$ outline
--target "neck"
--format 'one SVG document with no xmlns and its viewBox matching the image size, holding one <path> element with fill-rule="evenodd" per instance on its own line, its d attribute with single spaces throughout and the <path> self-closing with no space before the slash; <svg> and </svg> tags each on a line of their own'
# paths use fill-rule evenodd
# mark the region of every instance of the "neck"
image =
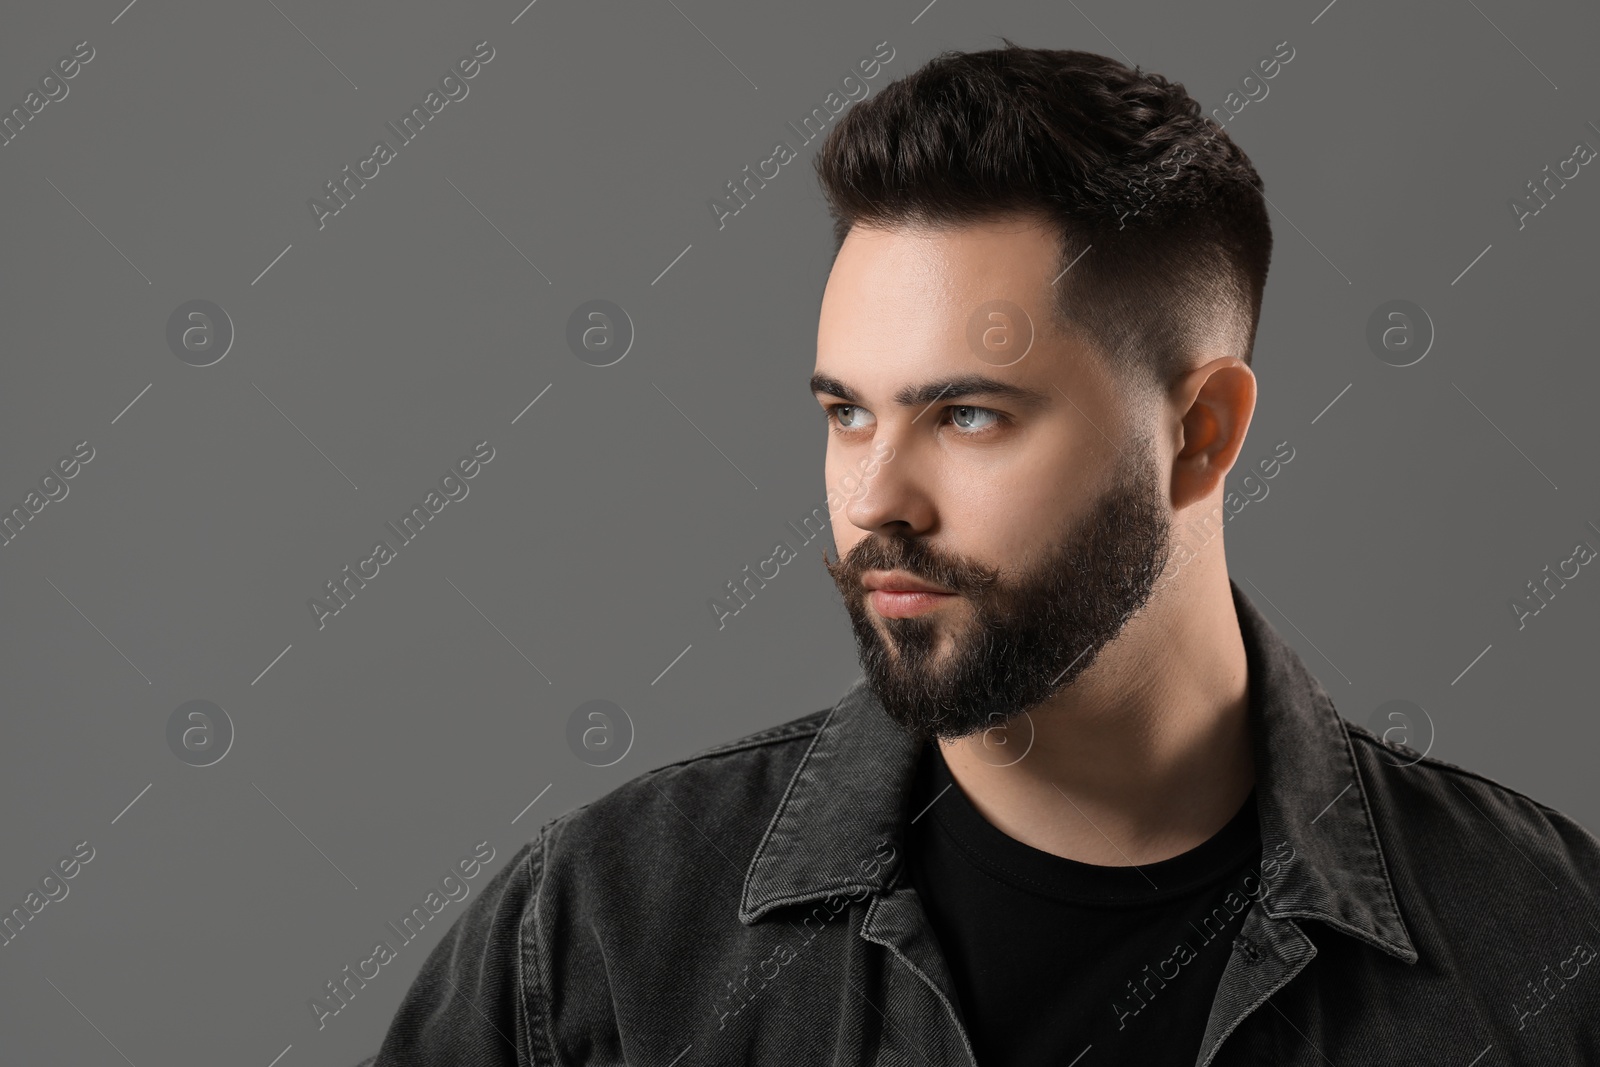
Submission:
<svg viewBox="0 0 1600 1067">
<path fill-rule="evenodd" d="M 1250 744 L 1246 656 L 1222 556 L 1216 552 L 1158 592 L 1071 686 L 1003 727 L 940 745 L 955 782 L 987 820 L 1014 839 L 1054 855 L 1104 866 L 1145 865 L 1175 856 L 1203 842 L 1220 830 L 1243 804 L 1256 778 Z"/>
</svg>

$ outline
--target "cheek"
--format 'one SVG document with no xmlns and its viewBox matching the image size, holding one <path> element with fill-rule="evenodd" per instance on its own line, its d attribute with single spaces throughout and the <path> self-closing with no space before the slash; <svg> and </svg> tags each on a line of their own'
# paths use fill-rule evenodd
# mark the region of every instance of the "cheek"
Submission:
<svg viewBox="0 0 1600 1067">
<path fill-rule="evenodd" d="M 1071 470 L 1072 466 L 1063 456 L 1071 454 L 1058 448 L 1040 449 L 1037 458 L 1014 454 L 991 463 L 951 472 L 941 485 L 940 514 L 967 552 L 992 561 L 1013 561 L 1037 554 L 1042 540 L 1063 527 L 1085 497 L 1087 472 Z"/>
<path fill-rule="evenodd" d="M 1042 487 L 1018 487 L 1006 503 L 1006 529 L 1012 532 L 1012 547 L 1028 551 L 1034 550 L 1043 538 L 1061 527 L 1068 512 L 1069 502 L 1044 491 Z"/>
<path fill-rule="evenodd" d="M 831 523 L 836 527 L 842 522 L 846 522 L 845 512 L 848 508 L 850 497 L 841 487 L 851 468 L 848 462 L 836 457 L 834 450 L 830 448 L 824 467 L 823 491 L 825 495 L 825 508 L 829 514 Z"/>
<path fill-rule="evenodd" d="M 975 491 L 975 508 L 963 523 L 969 527 L 965 543 L 982 545 L 981 554 L 992 561 L 1018 561 L 1039 552 L 1041 538 L 1063 524 L 1065 502 L 1052 494 L 1052 487 L 1033 481 L 1015 482 L 996 480 Z"/>
</svg>

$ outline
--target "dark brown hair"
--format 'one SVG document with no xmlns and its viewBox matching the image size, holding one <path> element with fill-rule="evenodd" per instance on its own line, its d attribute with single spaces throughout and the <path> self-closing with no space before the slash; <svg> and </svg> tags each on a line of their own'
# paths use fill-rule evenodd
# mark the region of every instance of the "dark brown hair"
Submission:
<svg viewBox="0 0 1600 1067">
<path fill-rule="evenodd" d="M 1251 162 L 1180 84 L 1092 52 L 1023 48 L 1002 37 L 1004 48 L 967 53 L 948 51 L 849 109 L 827 136 L 814 162 L 834 222 L 835 256 L 853 224 L 885 227 L 958 225 L 1018 213 L 1045 217 L 1061 235 L 1058 289 L 1056 324 L 1080 337 L 1117 369 L 1163 389 L 1191 366 L 1202 345 L 1250 360 L 1273 242 L 1260 179 Z"/>
</svg>

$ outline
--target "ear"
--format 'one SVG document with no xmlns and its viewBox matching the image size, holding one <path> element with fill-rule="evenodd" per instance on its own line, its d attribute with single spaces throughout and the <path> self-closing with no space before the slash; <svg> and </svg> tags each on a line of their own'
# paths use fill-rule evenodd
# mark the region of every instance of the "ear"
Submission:
<svg viewBox="0 0 1600 1067">
<path fill-rule="evenodd" d="M 1169 394 L 1169 408 L 1179 419 L 1182 440 L 1174 458 L 1172 474 L 1172 506 L 1178 511 L 1209 497 L 1221 487 L 1242 448 L 1255 407 L 1257 387 L 1252 369 L 1236 356 L 1218 357 L 1185 374 Z"/>
</svg>

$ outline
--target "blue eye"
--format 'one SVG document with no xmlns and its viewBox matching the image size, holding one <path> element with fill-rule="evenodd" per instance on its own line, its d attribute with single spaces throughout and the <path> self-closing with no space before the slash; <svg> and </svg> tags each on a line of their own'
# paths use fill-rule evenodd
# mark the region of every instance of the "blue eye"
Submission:
<svg viewBox="0 0 1600 1067">
<path fill-rule="evenodd" d="M 836 432 L 845 433 L 862 429 L 860 425 L 847 422 L 842 412 L 861 413 L 865 410 L 855 405 L 845 404 L 835 404 L 825 407 L 825 416 Z"/>
<path fill-rule="evenodd" d="M 964 427 L 965 432 L 972 434 L 982 433 L 993 426 L 998 425 L 1001 420 L 1000 414 L 989 409 L 972 406 L 954 406 L 947 409 L 951 414 L 951 424 Z M 976 413 L 982 416 L 990 416 L 994 421 L 988 424 L 974 428 L 963 424 L 960 420 L 960 413 Z"/>
<path fill-rule="evenodd" d="M 950 405 L 943 409 L 943 422 L 956 428 L 958 436 L 985 437 L 1009 422 L 1006 416 L 994 410 L 970 405 Z M 871 423 L 862 421 L 862 416 L 871 417 L 871 413 L 857 405 L 840 403 L 826 406 L 823 411 L 833 433 L 850 436 L 869 428 Z"/>
</svg>

